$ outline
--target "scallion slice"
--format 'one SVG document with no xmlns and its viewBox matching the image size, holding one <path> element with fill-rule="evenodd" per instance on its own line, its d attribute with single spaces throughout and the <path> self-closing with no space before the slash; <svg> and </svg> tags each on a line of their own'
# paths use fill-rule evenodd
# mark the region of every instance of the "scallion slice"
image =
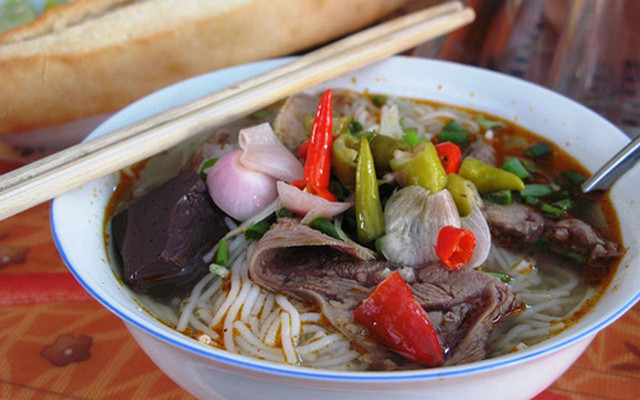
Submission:
<svg viewBox="0 0 640 400">
<path fill-rule="evenodd" d="M 505 126 L 505 123 L 501 121 L 492 120 L 484 117 L 479 117 L 475 120 L 481 128 L 485 130 L 488 130 L 497 128 L 501 128 Z"/>
<path fill-rule="evenodd" d="M 570 182 L 575 185 L 581 185 L 586 179 L 588 179 L 578 172 L 574 170 L 567 170 L 560 172 L 561 173 L 559 174 Z"/>
<path fill-rule="evenodd" d="M 564 212 L 565 211 L 561 209 L 545 203 L 541 205 L 540 210 L 545 214 L 549 216 L 554 218 L 558 218 L 561 217 Z"/>
<path fill-rule="evenodd" d="M 549 185 L 541 184 L 527 184 L 524 189 L 520 191 L 521 196 L 525 197 L 529 196 L 536 197 L 542 197 L 550 195 L 553 191 Z"/>
<path fill-rule="evenodd" d="M 265 220 L 263 220 L 249 227 L 245 232 L 245 237 L 251 240 L 258 240 L 267 232 L 271 225 L 271 223 Z"/>
<path fill-rule="evenodd" d="M 439 134 L 439 142 L 445 142 L 449 141 L 460 145 L 464 145 L 468 142 L 469 132 L 456 122 L 457 121 L 451 120 L 442 130 Z"/>
<path fill-rule="evenodd" d="M 225 240 L 221 240 L 218 244 L 218 248 L 216 252 L 215 263 L 216 264 L 223 267 L 227 265 L 229 253 L 228 244 Z"/>
<path fill-rule="evenodd" d="M 317 217 L 311 222 L 310 226 L 336 239 L 341 240 L 341 238 L 333 223 L 325 218 L 321 217 Z"/>
<path fill-rule="evenodd" d="M 493 202 L 494 203 L 502 205 L 508 205 L 512 203 L 512 195 L 511 191 L 507 190 L 501 190 L 503 191 L 499 191 L 491 192 L 488 194 L 489 200 Z"/>
<path fill-rule="evenodd" d="M 525 179 L 530 177 L 531 175 L 527 170 L 522 164 L 520 160 L 516 157 L 511 157 L 505 158 L 505 160 L 501 168 L 516 175 L 521 179 Z"/>
<path fill-rule="evenodd" d="M 550 155 L 551 153 L 551 148 L 548 143 L 544 142 L 538 142 L 525 150 L 525 155 L 530 158 L 534 159 Z"/>
</svg>

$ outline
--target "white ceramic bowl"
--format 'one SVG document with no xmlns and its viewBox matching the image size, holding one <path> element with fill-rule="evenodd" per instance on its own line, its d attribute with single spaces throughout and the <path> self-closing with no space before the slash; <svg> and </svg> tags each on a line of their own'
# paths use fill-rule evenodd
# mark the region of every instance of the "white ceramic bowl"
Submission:
<svg viewBox="0 0 640 400">
<path fill-rule="evenodd" d="M 640 297 L 640 263 L 638 259 L 640 231 L 640 208 L 636 203 L 637 190 L 640 168 L 635 168 L 615 185 L 611 195 L 615 208 L 622 214 L 621 225 L 624 243 L 629 248 L 609 291 L 580 322 L 547 341 L 523 351 L 461 366 L 401 372 L 336 372 L 289 367 L 231 354 L 203 345 L 164 326 L 138 307 L 116 279 L 113 266 L 109 264 L 102 232 L 105 208 L 118 177 L 113 174 L 86 185 L 53 201 L 51 213 L 52 231 L 60 253 L 73 274 L 94 297 L 124 321 L 139 344 L 158 366 L 183 388 L 200 398 L 253 399 L 316 399 L 339 398 L 368 399 L 444 399 L 467 398 L 507 399 L 530 398 L 548 386 L 568 368 L 589 344 L 594 335 L 628 310 Z M 593 172 L 629 140 L 619 130 L 589 110 L 549 90 L 495 72 L 444 62 L 396 57 L 328 82 L 323 87 L 341 87 L 437 101 L 484 111 L 510 120 L 557 143 Z M 287 60 L 280 59 L 236 67 L 200 76 L 164 89 L 133 104 L 115 115 L 96 130 L 91 136 L 99 135 L 176 104 L 281 64 Z"/>
</svg>

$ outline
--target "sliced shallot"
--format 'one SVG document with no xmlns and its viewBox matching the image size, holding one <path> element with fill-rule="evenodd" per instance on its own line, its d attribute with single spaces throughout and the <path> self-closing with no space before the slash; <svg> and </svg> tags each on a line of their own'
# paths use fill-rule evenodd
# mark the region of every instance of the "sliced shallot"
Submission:
<svg viewBox="0 0 640 400">
<path fill-rule="evenodd" d="M 278 180 L 277 185 L 278 194 L 284 207 L 299 214 L 304 215 L 308 213 L 312 213 L 317 216 L 322 216 L 326 218 L 331 218 L 348 210 L 352 205 L 352 203 L 344 202 L 337 202 L 329 201 L 321 197 L 306 192 L 284 182 Z"/>
<path fill-rule="evenodd" d="M 303 178 L 303 167 L 299 160 L 281 143 L 275 135 L 269 123 L 264 123 L 241 130 L 239 134 L 239 144 L 243 151 L 244 151 L 240 159 L 244 166 L 271 176 L 279 180 L 290 182 Z"/>
</svg>

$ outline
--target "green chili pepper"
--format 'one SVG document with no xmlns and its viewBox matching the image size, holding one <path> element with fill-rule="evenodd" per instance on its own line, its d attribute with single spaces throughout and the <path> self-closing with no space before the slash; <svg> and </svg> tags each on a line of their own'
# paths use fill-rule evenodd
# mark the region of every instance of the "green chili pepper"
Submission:
<svg viewBox="0 0 640 400">
<path fill-rule="evenodd" d="M 383 213 L 379 193 L 375 168 L 374 161 L 370 146 L 368 140 L 363 137 L 360 141 L 356 170 L 355 205 L 355 209 L 357 225 L 357 237 L 360 243 L 366 244 L 383 235 L 385 230 Z"/>
<path fill-rule="evenodd" d="M 501 168 L 509 172 L 513 173 L 521 179 L 525 179 L 531 176 L 529 172 L 525 168 L 517 157 L 509 157 L 505 159 L 505 160 Z"/>
<path fill-rule="evenodd" d="M 457 123 L 456 121 L 452 120 L 442 130 L 439 134 L 439 142 L 445 142 L 449 141 L 455 143 L 459 145 L 464 145 L 468 142 L 469 132 Z"/>
<path fill-rule="evenodd" d="M 343 186 L 352 192 L 355 187 L 356 159 L 358 154 L 358 139 L 350 134 L 342 134 L 333 141 L 332 148 L 332 170 L 335 175 Z"/>
<path fill-rule="evenodd" d="M 398 157 L 394 157 L 389 163 L 392 170 L 397 173 L 397 178 L 399 183 L 404 186 L 413 185 L 418 185 L 428 190 L 432 193 L 436 193 L 445 188 L 447 181 L 447 174 L 441 162 L 435 147 L 432 142 L 426 142 L 415 150 L 420 152 L 412 158 L 410 156 L 411 153 L 401 152 Z"/>
<path fill-rule="evenodd" d="M 454 173 L 452 173 L 447 176 L 448 178 L 446 186 L 447 189 L 451 194 L 459 212 L 460 216 L 466 216 L 470 214 L 472 210 L 472 200 L 475 196 L 475 188 L 471 182 Z"/>
<path fill-rule="evenodd" d="M 370 146 L 373 156 L 375 165 L 378 173 L 385 173 L 391 170 L 389 163 L 394 156 L 394 152 L 397 150 L 408 151 L 414 147 L 403 140 L 396 139 L 385 135 L 377 134 L 370 139 Z"/>
<path fill-rule="evenodd" d="M 512 173 L 483 163 L 473 158 L 468 157 L 463 160 L 459 173 L 460 176 L 469 180 L 474 183 L 479 192 L 490 192 L 502 190 L 522 190 L 526 187 L 523 182 L 519 177 Z"/>
</svg>

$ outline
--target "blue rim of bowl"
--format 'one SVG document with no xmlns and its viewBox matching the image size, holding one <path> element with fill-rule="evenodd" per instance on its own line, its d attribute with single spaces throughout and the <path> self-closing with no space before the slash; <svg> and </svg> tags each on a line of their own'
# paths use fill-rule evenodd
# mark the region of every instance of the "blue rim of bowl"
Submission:
<svg viewBox="0 0 640 400">
<path fill-rule="evenodd" d="M 457 377 L 463 375 L 485 372 L 510 366 L 556 352 L 599 332 L 619 318 L 640 300 L 640 291 L 630 298 L 627 302 L 605 317 L 593 323 L 585 329 L 550 346 L 540 345 L 540 350 L 520 352 L 472 363 L 455 366 L 430 369 L 390 372 L 355 371 L 347 372 L 340 372 L 282 365 L 248 357 L 227 353 L 223 350 L 208 348 L 192 339 L 192 344 L 188 340 L 180 341 L 160 328 L 156 328 L 139 321 L 127 313 L 120 310 L 89 286 L 72 265 L 58 236 L 54 218 L 54 206 L 57 199 L 53 199 L 50 206 L 50 222 L 53 239 L 60 255 L 72 274 L 87 291 L 106 308 L 125 322 L 158 339 L 178 348 L 205 358 L 210 358 L 219 362 L 232 364 L 239 367 L 264 373 L 284 375 L 306 379 L 345 381 L 384 381 L 388 382 L 399 381 L 428 380 Z M 231 71 L 239 67 L 248 68 L 252 66 L 265 65 L 275 66 L 291 58 L 280 58 L 223 69 L 205 75 Z M 436 60 L 419 59 L 396 56 L 391 59 L 401 59 L 419 62 L 453 65 L 459 68 L 477 70 L 481 68 Z M 493 71 L 483 70 L 483 73 L 494 74 L 548 91 L 559 97 L 564 96 L 529 82 Z M 160 90 L 168 90 L 186 81 L 184 81 Z M 202 75 L 187 80 L 199 80 Z M 138 101 L 146 101 L 146 97 Z"/>
</svg>

